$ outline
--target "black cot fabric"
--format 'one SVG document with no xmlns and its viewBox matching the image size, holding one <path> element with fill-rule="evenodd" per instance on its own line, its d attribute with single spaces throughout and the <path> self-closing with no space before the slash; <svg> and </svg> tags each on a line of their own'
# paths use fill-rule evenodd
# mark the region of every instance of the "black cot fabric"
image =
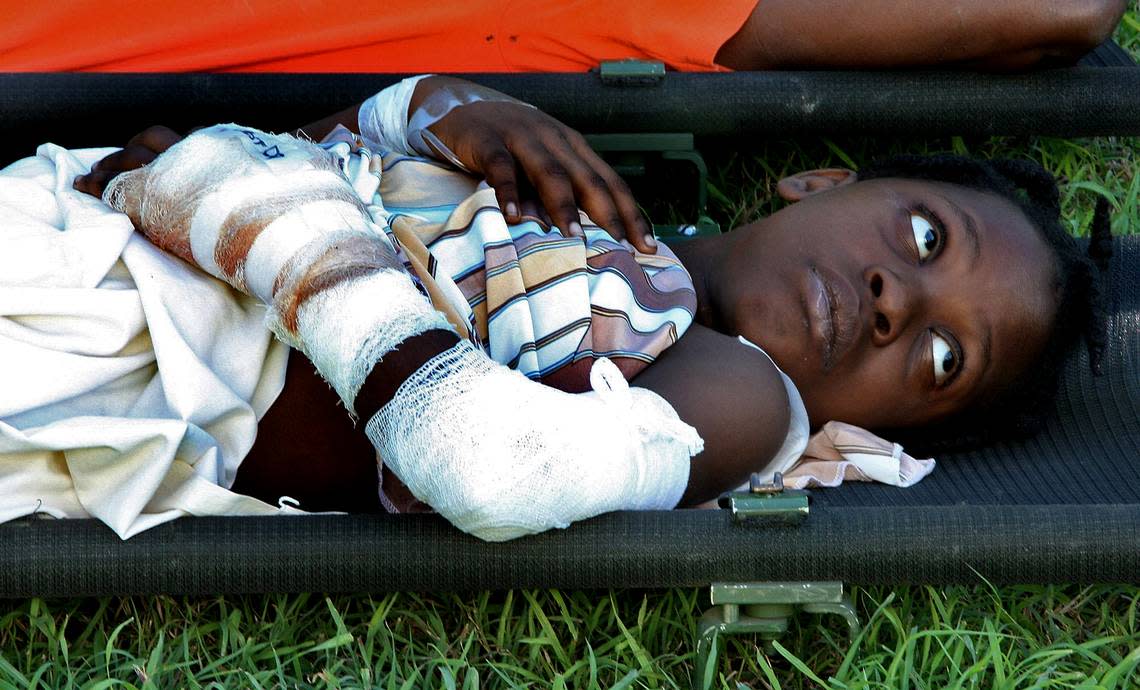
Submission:
<svg viewBox="0 0 1140 690">
<path fill-rule="evenodd" d="M 719 74 L 668 73 L 656 86 L 609 86 L 595 74 L 544 74 L 470 75 L 473 79 L 528 101 L 586 132 L 689 132 L 698 136 L 730 138 L 738 147 L 764 138 L 814 134 L 920 135 L 925 136 L 972 134 L 1083 136 L 1140 134 L 1140 70 L 1130 67 L 1074 67 L 1016 75 L 985 75 L 963 72 L 743 72 Z M 289 131 L 358 102 L 399 79 L 401 75 L 323 74 L 16 74 L 0 74 L 0 162 L 33 154 L 37 145 L 47 140 L 70 147 L 115 145 L 154 123 L 180 130 L 229 120 L 277 131 Z"/>
<path fill-rule="evenodd" d="M 1129 66 L 1134 66 L 1135 62 L 1127 51 L 1113 41 L 1107 40 L 1079 61 L 1081 65 L 1096 67 Z"/>
<path fill-rule="evenodd" d="M 1140 505 L 1080 506 L 842 508 L 819 511 L 798 527 L 736 526 L 723 511 L 626 512 L 606 515 L 559 530 L 500 544 L 486 544 L 455 530 L 437 516 L 318 516 L 279 518 L 188 518 L 157 527 L 125 542 L 94 521 L 21 521 L 0 526 L 0 596 L 15 597 L 161 593 L 199 595 L 276 592 L 452 591 L 518 588 L 580 588 L 704 586 L 714 582 L 837 580 L 861 584 L 1042 583 L 1140 582 Z"/>
<path fill-rule="evenodd" d="M 1140 251 L 1134 240 L 1120 241 L 1115 261 L 1114 318 L 1107 377 L 1090 382 L 1075 361 L 1057 408 L 1055 434 L 945 459 L 932 476 L 911 490 L 852 485 L 814 493 L 811 517 L 797 528 L 735 525 L 724 511 L 683 511 L 610 514 L 557 531 L 504 544 L 486 544 L 458 532 L 436 516 L 311 516 L 291 518 L 189 518 L 161 526 L 124 542 L 97 521 L 26 519 L 0 525 L 0 597 L 146 593 L 201 594 L 232 592 L 447 590 L 553 587 L 575 588 L 696 586 L 718 581 L 837 579 L 858 583 L 1099 582 L 1140 582 L 1140 485 L 1137 481 L 1137 365 L 1139 320 L 1135 282 Z M 542 107 L 588 131 L 680 131 L 746 139 L 799 133 L 1140 135 L 1140 69 L 1110 65 L 1006 76 L 942 72 L 669 74 L 659 87 L 602 86 L 596 75 L 491 75 L 478 79 Z M 282 130 L 325 116 L 398 79 L 393 75 L 152 75 L 0 74 L 0 162 L 31 154 L 40 141 L 87 147 L 119 141 L 153 123 L 179 128 L 228 120 Z"/>
</svg>

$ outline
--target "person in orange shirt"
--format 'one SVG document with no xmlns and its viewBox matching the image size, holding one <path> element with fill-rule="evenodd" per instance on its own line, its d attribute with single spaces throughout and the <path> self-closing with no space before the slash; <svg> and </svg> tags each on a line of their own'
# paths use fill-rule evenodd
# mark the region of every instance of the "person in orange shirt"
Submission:
<svg viewBox="0 0 1140 690">
<path fill-rule="evenodd" d="M 9 10 L 0 44 L 0 71 L 90 71 L 451 72 L 584 71 L 606 60 L 633 58 L 661 61 L 674 70 L 707 71 L 836 67 L 855 68 L 947 64 L 994 69 L 1018 69 L 1046 61 L 1072 61 L 1110 36 L 1123 13 L 1126 0 L 956 0 L 952 2 L 904 3 L 876 0 L 730 0 L 710 4 L 693 0 L 648 1 L 557 0 L 427 3 L 396 0 L 380 3 L 316 0 L 181 1 L 157 3 L 134 0 L 77 0 L 18 9 L 8 0 Z"/>
</svg>

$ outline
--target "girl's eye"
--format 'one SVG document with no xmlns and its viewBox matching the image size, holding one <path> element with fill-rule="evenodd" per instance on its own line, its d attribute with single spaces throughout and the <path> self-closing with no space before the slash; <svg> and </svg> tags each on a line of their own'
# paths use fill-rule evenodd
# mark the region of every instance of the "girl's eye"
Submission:
<svg viewBox="0 0 1140 690">
<path fill-rule="evenodd" d="M 916 214 L 911 214 L 910 218 L 913 235 L 918 251 L 919 261 L 925 261 L 935 254 L 942 242 L 942 235 L 941 230 L 931 223 L 926 217 Z"/>
<path fill-rule="evenodd" d="M 933 371 L 935 384 L 940 387 L 954 374 L 959 365 L 959 359 L 955 351 L 945 339 L 934 332 L 932 338 Z"/>
</svg>

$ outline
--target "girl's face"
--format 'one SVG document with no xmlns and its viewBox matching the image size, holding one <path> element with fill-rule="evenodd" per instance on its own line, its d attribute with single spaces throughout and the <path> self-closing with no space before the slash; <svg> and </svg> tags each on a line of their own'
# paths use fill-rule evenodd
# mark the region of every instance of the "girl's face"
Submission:
<svg viewBox="0 0 1140 690">
<path fill-rule="evenodd" d="M 800 200 L 765 220 L 744 237 L 745 246 L 728 260 L 730 295 L 729 327 L 762 346 L 798 386 L 814 426 L 834 419 L 872 428 L 912 426 L 929 422 L 993 398 L 1028 368 L 1044 347 L 1056 307 L 1054 261 L 1050 250 L 1020 209 L 1002 197 L 951 184 L 901 179 L 881 179 L 840 186 L 818 195 L 810 184 L 800 186 Z"/>
</svg>

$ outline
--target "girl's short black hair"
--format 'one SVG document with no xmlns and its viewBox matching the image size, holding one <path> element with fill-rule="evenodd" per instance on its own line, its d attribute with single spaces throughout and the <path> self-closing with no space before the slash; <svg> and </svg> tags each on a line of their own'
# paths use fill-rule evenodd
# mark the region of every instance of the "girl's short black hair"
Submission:
<svg viewBox="0 0 1140 690">
<path fill-rule="evenodd" d="M 1023 160 L 1002 159 L 984 160 L 952 155 L 916 156 L 907 155 L 874 162 L 858 171 L 858 179 L 903 178 L 951 183 L 1002 196 L 1017 205 L 1051 249 L 1054 259 L 1054 294 L 1057 308 L 1044 351 L 1021 375 L 994 398 L 979 407 L 964 412 L 919 433 L 903 430 L 890 434 L 918 452 L 927 453 L 974 446 L 1002 438 L 1028 435 L 1038 430 L 1051 409 L 1064 363 L 1083 338 L 1087 343 L 1094 372 L 1098 372 L 1105 343 L 1105 314 L 1099 278 L 1112 252 L 1108 199 L 1101 199 L 1097 204 L 1087 249 L 1062 227 L 1060 220 L 1059 192 L 1055 178 L 1039 164 Z"/>
</svg>

